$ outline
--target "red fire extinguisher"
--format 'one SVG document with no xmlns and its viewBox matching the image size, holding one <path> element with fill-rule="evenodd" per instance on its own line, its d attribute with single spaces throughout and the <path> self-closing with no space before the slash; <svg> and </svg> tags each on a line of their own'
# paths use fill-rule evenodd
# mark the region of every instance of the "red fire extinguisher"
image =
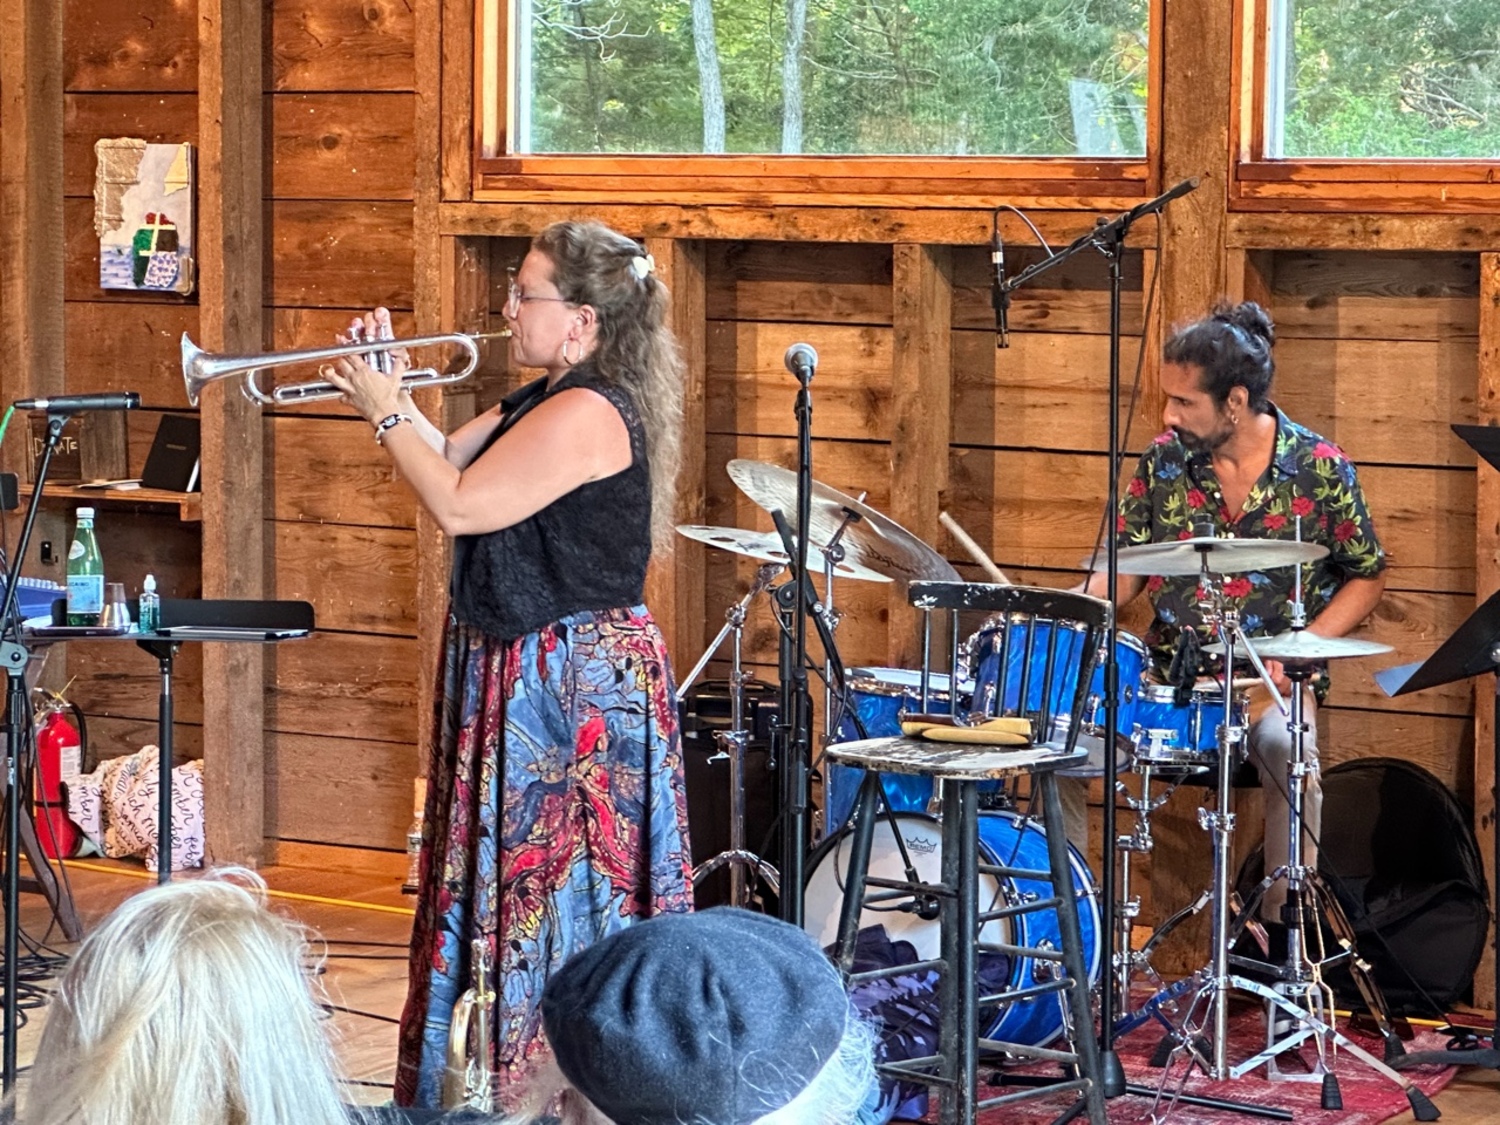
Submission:
<svg viewBox="0 0 1500 1125">
<path fill-rule="evenodd" d="M 68 816 L 64 778 L 80 776 L 82 764 L 82 736 L 68 715 L 77 709 L 61 697 L 54 695 L 38 712 L 36 730 L 37 764 L 34 790 L 36 830 L 42 850 L 50 858 L 71 856 L 77 848 L 80 833 Z"/>
</svg>

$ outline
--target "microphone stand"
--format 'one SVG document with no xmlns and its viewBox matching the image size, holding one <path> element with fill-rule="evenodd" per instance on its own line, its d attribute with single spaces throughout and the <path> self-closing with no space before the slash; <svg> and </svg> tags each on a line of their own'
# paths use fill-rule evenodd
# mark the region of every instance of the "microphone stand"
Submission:
<svg viewBox="0 0 1500 1125">
<path fill-rule="evenodd" d="M 0 1066 L 0 1085 L 7 1094 L 13 1090 L 17 1073 L 20 852 L 20 821 L 22 814 L 19 762 L 32 736 L 25 674 L 30 655 L 22 640 L 16 609 L 20 574 L 29 547 L 49 466 L 71 411 L 48 411 L 45 442 L 36 459 L 35 484 L 15 551 L 8 568 L 4 597 L 0 604 L 0 659 L 8 678 L 4 719 L 6 757 L 4 904 L 4 928 L 3 1013 L 3 1062 Z"/>
<path fill-rule="evenodd" d="M 1095 249 L 1108 259 L 1110 284 L 1109 409 L 1106 528 L 1107 599 L 1110 607 L 1104 659 L 1105 705 L 1105 800 L 1103 812 L 1103 858 L 1100 888 L 1104 933 L 1110 935 L 1110 954 L 1101 957 L 1100 1008 L 1100 1054 L 1106 1098 L 1112 1098 L 1128 1092 L 1154 1096 L 1154 1091 L 1129 1089 L 1115 1046 L 1115 935 L 1117 930 L 1114 859 L 1118 773 L 1115 746 L 1120 684 L 1117 651 L 1118 548 L 1115 521 L 1119 503 L 1118 474 L 1122 451 L 1119 419 L 1122 264 L 1126 238 L 1132 224 L 1198 187 L 1198 179 L 1188 179 L 1111 220 L 1100 220 L 1096 227 L 1068 245 L 996 286 L 1000 299 L 1007 300 L 1012 291 L 1085 249 Z"/>
<path fill-rule="evenodd" d="M 806 617 L 813 600 L 807 566 L 812 484 L 811 447 L 812 410 L 810 369 L 798 374 L 799 386 L 795 404 L 798 431 L 797 514 L 795 543 L 785 543 L 794 568 L 793 580 L 778 591 L 778 600 L 784 613 L 790 608 L 791 637 L 783 629 L 780 650 L 781 701 L 780 724 L 783 833 L 781 843 L 781 918 L 801 929 L 804 917 L 804 881 L 810 795 L 811 731 L 811 700 L 807 672 Z M 775 520 L 784 540 L 788 539 L 784 517 Z"/>
</svg>

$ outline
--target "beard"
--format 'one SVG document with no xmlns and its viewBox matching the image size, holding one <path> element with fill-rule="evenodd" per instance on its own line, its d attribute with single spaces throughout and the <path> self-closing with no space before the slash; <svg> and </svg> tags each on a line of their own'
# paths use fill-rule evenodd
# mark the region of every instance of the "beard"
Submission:
<svg viewBox="0 0 1500 1125">
<path fill-rule="evenodd" d="M 1221 420 L 1221 424 L 1208 434 L 1197 434 L 1180 427 L 1173 427 L 1173 432 L 1186 450 L 1191 453 L 1200 454 L 1211 454 L 1221 447 L 1233 436 L 1234 427 Z"/>
</svg>

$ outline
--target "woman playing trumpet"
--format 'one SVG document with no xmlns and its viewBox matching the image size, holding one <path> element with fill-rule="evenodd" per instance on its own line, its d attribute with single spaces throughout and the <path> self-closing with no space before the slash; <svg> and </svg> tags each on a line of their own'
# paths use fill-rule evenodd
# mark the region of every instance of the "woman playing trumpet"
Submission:
<svg viewBox="0 0 1500 1125">
<path fill-rule="evenodd" d="M 639 918 L 692 907 L 685 796 L 672 677 L 662 638 L 641 600 L 650 547 L 670 534 L 681 415 L 682 361 L 665 319 L 668 295 L 642 246 L 599 224 L 566 222 L 542 231 L 513 279 L 505 310 L 514 361 L 546 374 L 446 437 L 421 416 L 398 383 L 407 363 L 398 349 L 391 375 L 378 374 L 357 357 L 338 359 L 323 373 L 366 420 L 421 503 L 454 542 L 450 616 L 425 816 L 421 885 L 397 1080 L 398 1103 L 434 1106 L 439 1099 L 452 1007 L 468 984 L 470 939 L 484 936 L 492 945 L 498 1003 L 494 1032 L 497 1105 L 545 1059 L 538 1006 L 546 979 L 568 956 Z M 367 339 L 387 329 L 387 313 L 379 309 L 361 324 Z"/>
</svg>

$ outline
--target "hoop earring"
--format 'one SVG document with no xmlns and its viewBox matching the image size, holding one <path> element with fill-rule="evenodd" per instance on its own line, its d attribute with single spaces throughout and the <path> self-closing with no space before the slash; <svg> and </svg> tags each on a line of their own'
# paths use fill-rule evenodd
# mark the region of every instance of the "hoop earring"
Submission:
<svg viewBox="0 0 1500 1125">
<path fill-rule="evenodd" d="M 568 338 L 563 341 L 561 349 L 561 357 L 564 365 L 569 367 L 574 366 L 582 359 L 582 353 L 581 342 L 577 341 L 572 338 Z M 578 349 L 579 353 L 578 359 L 572 359 L 569 357 L 568 346 L 571 342 L 580 344 Z"/>
</svg>

